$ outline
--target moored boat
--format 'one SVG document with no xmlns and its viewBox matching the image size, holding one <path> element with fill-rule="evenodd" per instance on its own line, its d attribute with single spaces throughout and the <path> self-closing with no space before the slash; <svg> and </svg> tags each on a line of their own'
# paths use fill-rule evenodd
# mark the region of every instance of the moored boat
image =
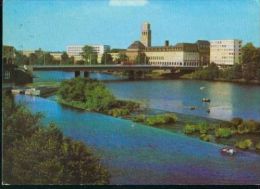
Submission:
<svg viewBox="0 0 260 189">
<path fill-rule="evenodd" d="M 203 102 L 210 102 L 211 100 L 207 98 L 203 98 L 202 101 Z"/>
<path fill-rule="evenodd" d="M 236 150 L 233 148 L 229 147 L 225 147 L 221 149 L 221 154 L 226 155 L 231 155 L 232 156 L 236 154 Z"/>
</svg>

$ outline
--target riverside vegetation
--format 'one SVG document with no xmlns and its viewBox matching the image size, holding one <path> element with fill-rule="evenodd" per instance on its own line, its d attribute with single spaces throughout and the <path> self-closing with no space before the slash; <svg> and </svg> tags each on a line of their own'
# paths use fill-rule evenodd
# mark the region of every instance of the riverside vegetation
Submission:
<svg viewBox="0 0 260 189">
<path fill-rule="evenodd" d="M 101 81 L 84 78 L 74 78 L 74 79 L 63 81 L 60 86 L 57 95 L 60 103 L 74 107 L 106 114 L 116 117 L 121 117 L 130 119 L 135 122 L 143 123 L 143 124 L 156 127 L 167 128 L 167 125 L 174 125 L 179 124 L 177 117 L 174 113 L 164 113 L 153 115 L 147 115 L 143 113 L 144 111 L 140 108 L 140 104 L 130 101 L 117 100 Z M 260 123 L 252 120 L 243 120 L 239 118 L 235 118 L 229 122 L 223 121 L 217 124 L 205 123 L 192 124 L 185 121 L 181 123 L 182 126 L 176 130 L 188 135 L 197 137 L 204 141 L 220 143 L 235 146 L 241 149 L 259 151 L 260 149 Z"/>
<path fill-rule="evenodd" d="M 129 101 L 117 100 L 109 90 L 105 86 L 102 82 L 86 78 L 74 78 L 70 80 L 63 81 L 60 86 L 57 93 L 58 101 L 63 104 L 71 106 L 78 108 L 85 109 L 85 110 L 98 112 L 114 116 L 115 117 L 125 117 L 129 115 L 133 111 L 139 109 L 139 104 L 135 102 Z"/>
<path fill-rule="evenodd" d="M 10 184 L 109 184 L 109 176 L 108 172 L 101 164 L 100 159 L 93 155 L 91 149 L 81 142 L 76 141 L 64 136 L 54 123 L 49 124 L 46 128 L 40 122 L 42 115 L 39 113 L 33 114 L 22 105 L 14 103 L 13 97 L 5 96 L 3 106 L 3 182 Z"/>
</svg>

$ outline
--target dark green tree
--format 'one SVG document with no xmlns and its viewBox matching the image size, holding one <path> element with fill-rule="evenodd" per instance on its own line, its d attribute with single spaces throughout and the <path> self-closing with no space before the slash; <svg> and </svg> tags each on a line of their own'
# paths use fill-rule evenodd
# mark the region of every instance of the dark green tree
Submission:
<svg viewBox="0 0 260 189">
<path fill-rule="evenodd" d="M 113 62 L 113 58 L 112 57 L 109 53 L 105 52 L 102 56 L 101 61 L 102 64 L 111 64 Z"/>
<path fill-rule="evenodd" d="M 89 46 L 87 46 L 87 45 L 83 47 L 83 53 L 82 51 L 81 55 L 84 59 L 86 64 L 97 64 L 97 54 L 94 50 L 93 47 Z"/>
</svg>

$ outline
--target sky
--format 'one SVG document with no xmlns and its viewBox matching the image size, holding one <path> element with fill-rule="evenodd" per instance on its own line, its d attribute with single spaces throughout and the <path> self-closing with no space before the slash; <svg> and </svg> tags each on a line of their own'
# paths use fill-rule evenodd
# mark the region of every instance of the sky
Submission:
<svg viewBox="0 0 260 189">
<path fill-rule="evenodd" d="M 179 42 L 194 42 L 198 40 L 233 39 L 242 39 L 244 44 L 251 41 L 255 46 L 260 46 L 260 0 L 4 0 L 3 5 L 3 41 L 4 45 L 11 45 L 20 50 L 31 50 L 40 49 L 51 51 L 65 51 L 67 46 L 73 44 L 106 44 L 111 46 L 111 48 L 127 48 L 133 41 L 140 40 L 141 24 L 147 20 L 151 25 L 152 35 L 152 45 L 163 45 L 165 40 L 169 40 L 170 44 L 173 45 Z"/>
</svg>

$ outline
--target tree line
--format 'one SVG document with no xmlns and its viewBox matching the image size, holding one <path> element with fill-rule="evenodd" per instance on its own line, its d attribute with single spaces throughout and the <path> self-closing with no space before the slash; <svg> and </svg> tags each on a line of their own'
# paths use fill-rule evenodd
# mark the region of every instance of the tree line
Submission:
<svg viewBox="0 0 260 189">
<path fill-rule="evenodd" d="M 4 96 L 3 107 L 3 173 L 3 182 L 10 184 L 109 184 L 109 174 L 108 172 L 101 163 L 100 159 L 93 154 L 90 148 L 83 143 L 64 136 L 60 129 L 54 123 L 50 123 L 48 126 L 43 126 L 40 121 L 43 115 L 39 113 L 33 114 L 21 104 L 15 104 L 12 96 Z"/>
</svg>

